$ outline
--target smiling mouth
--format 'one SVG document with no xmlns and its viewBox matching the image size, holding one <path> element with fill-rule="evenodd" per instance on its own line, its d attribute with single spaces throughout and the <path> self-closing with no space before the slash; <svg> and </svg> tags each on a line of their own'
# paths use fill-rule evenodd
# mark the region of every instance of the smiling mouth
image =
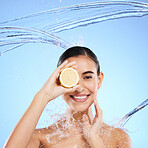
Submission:
<svg viewBox="0 0 148 148">
<path fill-rule="evenodd" d="M 90 94 L 86 95 L 70 95 L 70 96 L 74 101 L 79 102 L 84 102 L 89 98 Z"/>
</svg>

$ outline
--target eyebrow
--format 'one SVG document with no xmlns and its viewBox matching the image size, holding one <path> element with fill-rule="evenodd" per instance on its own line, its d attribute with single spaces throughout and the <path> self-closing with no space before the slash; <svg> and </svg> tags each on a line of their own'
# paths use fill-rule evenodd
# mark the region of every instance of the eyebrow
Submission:
<svg viewBox="0 0 148 148">
<path fill-rule="evenodd" d="M 84 75 L 90 73 L 94 74 L 94 72 L 92 71 L 87 71 L 81 74 Z"/>
</svg>

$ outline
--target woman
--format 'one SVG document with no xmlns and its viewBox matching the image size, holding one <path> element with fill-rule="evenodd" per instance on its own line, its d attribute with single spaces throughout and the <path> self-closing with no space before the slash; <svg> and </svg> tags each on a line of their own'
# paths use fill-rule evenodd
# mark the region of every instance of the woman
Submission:
<svg viewBox="0 0 148 148">
<path fill-rule="evenodd" d="M 58 66 L 57 68 L 49 78 L 39 92 L 35 96 L 31 104 L 22 117 L 12 133 L 9 138 L 5 146 L 7 148 L 13 148 L 11 147 L 20 148 L 40 148 L 38 147 L 47 148 L 49 147 L 54 148 L 77 148 L 85 148 L 89 147 L 94 148 L 106 148 L 104 147 L 113 148 L 130 148 L 132 147 L 130 138 L 127 133 L 120 129 L 115 128 L 103 123 L 102 111 L 98 105 L 97 96 L 98 89 L 100 88 L 103 80 L 104 74 L 100 70 L 100 66 L 96 56 L 91 50 L 85 47 L 76 46 L 71 48 L 70 48 L 63 53 L 59 59 Z M 47 103 L 60 96 L 61 94 L 67 105 L 67 111 L 65 116 L 58 121 L 47 128 L 39 129 L 35 129 L 37 123 L 39 119 L 41 114 L 45 107 Z M 80 79 L 78 84 L 72 88 L 66 88 L 60 85 L 57 81 L 60 73 L 65 67 L 72 67 L 76 69 L 79 75 Z M 96 114 L 94 118 L 93 116 L 91 106 L 94 103 Z"/>
</svg>

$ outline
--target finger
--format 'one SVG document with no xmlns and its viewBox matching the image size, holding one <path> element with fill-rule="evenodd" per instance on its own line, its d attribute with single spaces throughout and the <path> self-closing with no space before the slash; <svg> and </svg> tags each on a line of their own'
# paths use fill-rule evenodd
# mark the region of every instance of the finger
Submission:
<svg viewBox="0 0 148 148">
<path fill-rule="evenodd" d="M 76 65 L 76 61 L 73 61 L 68 63 L 68 60 L 66 60 L 66 63 L 60 65 L 57 70 L 58 70 L 58 73 L 63 72 L 61 71 L 67 67 L 71 67 L 76 68 L 77 66 Z"/>
<path fill-rule="evenodd" d="M 95 98 L 94 103 L 95 110 L 97 117 L 99 115 L 97 106 L 98 104 L 97 105 L 97 100 Z"/>
<path fill-rule="evenodd" d="M 57 77 L 58 77 L 60 73 L 64 68 L 74 66 L 72 67 L 76 67 L 75 63 L 76 65 L 76 61 L 71 61 L 73 62 L 68 63 L 68 60 L 66 60 L 58 67 L 57 68 L 55 71 L 56 78 Z"/>
<path fill-rule="evenodd" d="M 88 117 L 85 113 L 82 118 L 82 122 L 83 120 L 82 125 L 82 129 L 84 137 L 84 138 L 88 139 L 86 138 L 89 138 L 90 134 L 89 134 L 91 130 L 91 126 L 89 122 L 89 121 Z"/>
<path fill-rule="evenodd" d="M 80 86 L 78 85 L 75 86 L 71 88 L 65 88 L 65 93 L 68 92 L 73 92 Z"/>
<path fill-rule="evenodd" d="M 97 99 L 94 100 L 94 105 L 96 113 L 93 124 L 95 124 L 98 120 L 99 124 L 101 124 L 103 123 L 103 114 L 101 109 L 98 103 Z"/>
<path fill-rule="evenodd" d="M 90 127 L 90 125 L 88 117 L 86 114 L 84 114 L 82 119 L 83 121 L 83 127 L 84 131 L 86 128 L 88 130 Z"/>
<path fill-rule="evenodd" d="M 97 118 L 96 116 L 95 121 L 93 124 L 92 128 L 94 131 L 98 131 L 98 130 L 100 127 L 100 122 L 98 121 L 100 121 L 98 116 Z"/>
<path fill-rule="evenodd" d="M 57 67 L 60 69 L 65 66 L 68 62 L 68 60 L 66 60 L 59 66 Z"/>
<path fill-rule="evenodd" d="M 64 68 L 62 67 L 66 67 L 65 66 L 68 62 L 68 60 L 65 60 L 61 65 L 57 67 L 55 71 L 54 70 L 53 75 L 57 78 L 58 77 L 60 72 L 62 71 L 60 70 Z"/>
<path fill-rule="evenodd" d="M 77 69 L 77 65 L 72 65 L 71 67 L 75 69 L 76 67 Z"/>
<path fill-rule="evenodd" d="M 101 129 L 103 121 L 102 118 L 102 111 L 98 103 L 97 99 L 95 99 L 94 102 L 95 109 L 96 113 L 93 123 L 92 130 L 97 131 L 98 134 L 100 131 L 100 127 Z"/>
<path fill-rule="evenodd" d="M 93 125 L 95 123 L 97 118 L 98 118 L 99 114 L 97 108 L 97 104 L 98 106 L 97 101 L 95 98 L 94 103 L 95 111 L 96 113 L 93 121 Z"/>
<path fill-rule="evenodd" d="M 76 68 L 77 67 L 76 62 L 77 61 L 73 61 L 67 64 L 63 67 L 61 68 L 60 72 L 64 69 L 68 67 L 71 67 Z"/>
<path fill-rule="evenodd" d="M 98 116 L 102 115 L 102 111 L 98 103 L 97 99 L 94 100 L 94 105 L 96 113 L 97 117 Z"/>
<path fill-rule="evenodd" d="M 69 62 L 69 63 L 64 66 L 66 67 L 70 67 L 76 64 L 76 61 L 71 61 L 73 62 Z"/>
</svg>

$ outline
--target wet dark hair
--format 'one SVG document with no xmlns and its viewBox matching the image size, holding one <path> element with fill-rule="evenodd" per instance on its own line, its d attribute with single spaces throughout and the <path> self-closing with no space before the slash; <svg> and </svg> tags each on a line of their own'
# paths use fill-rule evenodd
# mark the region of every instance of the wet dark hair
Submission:
<svg viewBox="0 0 148 148">
<path fill-rule="evenodd" d="M 88 48 L 87 47 L 75 46 L 73 47 L 72 47 L 66 50 L 60 57 L 58 61 L 58 62 L 57 66 L 61 65 L 65 60 L 71 57 L 76 57 L 82 55 L 87 56 L 92 60 L 95 62 L 97 69 L 97 74 L 99 77 L 100 71 L 100 65 L 96 55 Z"/>
</svg>

